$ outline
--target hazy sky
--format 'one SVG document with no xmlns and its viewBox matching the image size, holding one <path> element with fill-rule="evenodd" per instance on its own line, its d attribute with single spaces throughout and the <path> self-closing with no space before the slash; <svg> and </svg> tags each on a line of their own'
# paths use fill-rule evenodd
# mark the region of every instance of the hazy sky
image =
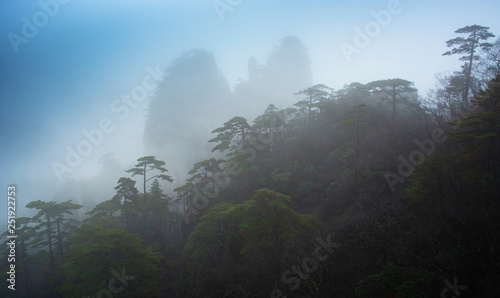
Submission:
<svg viewBox="0 0 500 298">
<path fill-rule="evenodd" d="M 435 73 L 459 70 L 458 56 L 445 57 L 440 55 L 447 50 L 445 41 L 453 38 L 455 29 L 474 24 L 488 26 L 493 34 L 500 35 L 499 0 L 483 1 L 396 1 L 392 0 L 348 1 L 315 0 L 311 1 L 258 0 L 125 1 L 68 0 L 14 1 L 0 2 L 0 160 L 1 164 L 0 187 L 5 189 L 12 182 L 19 187 L 19 206 L 38 199 L 49 200 L 59 184 L 51 165 L 55 162 L 65 163 L 68 146 L 74 149 L 85 137 L 82 132 L 99 128 L 100 120 L 110 130 L 75 169 L 76 177 L 86 177 L 95 171 L 95 161 L 105 153 L 114 152 L 122 162 L 129 163 L 142 155 L 142 137 L 147 101 L 129 110 L 129 114 L 121 119 L 111 106 L 146 80 L 149 85 L 155 82 L 150 70 L 165 67 L 183 52 L 195 48 L 202 48 L 213 52 L 219 67 L 231 86 L 241 79 L 246 80 L 248 57 L 255 56 L 260 64 L 266 63 L 268 55 L 284 36 L 295 35 L 307 46 L 311 58 L 314 83 L 322 83 L 340 90 L 343 85 L 356 81 L 366 83 L 374 80 L 398 77 L 413 81 L 421 94 L 433 87 Z M 347 59 L 341 48 L 343 43 L 357 48 Z M 6 213 L 6 203 L 0 205 L 0 220 Z M 369 40 L 360 38 L 358 29 L 368 36 Z M 374 25 L 377 17 L 382 24 Z"/>
</svg>

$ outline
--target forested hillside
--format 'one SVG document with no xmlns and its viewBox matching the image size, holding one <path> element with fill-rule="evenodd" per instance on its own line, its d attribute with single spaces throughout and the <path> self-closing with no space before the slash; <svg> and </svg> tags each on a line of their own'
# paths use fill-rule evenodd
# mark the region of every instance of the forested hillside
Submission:
<svg viewBox="0 0 500 298">
<path fill-rule="evenodd" d="M 35 198 L 26 207 L 32 210 L 33 217 L 17 218 L 16 294 L 7 289 L 9 281 L 3 280 L 0 295 L 4 297 L 413 297 L 500 297 L 500 90 L 500 42 L 484 27 L 475 25 L 459 29 L 456 34 L 466 34 L 466 38 L 449 40 L 447 56 L 457 54 L 464 63 L 461 70 L 438 77 L 435 88 L 425 95 L 405 78 L 385 78 L 364 84 L 354 81 L 338 91 L 320 83 L 294 91 L 301 99 L 292 106 L 279 110 L 271 99 L 267 108 L 255 119 L 246 119 L 235 113 L 206 136 L 210 157 L 193 164 L 186 180 L 173 185 L 172 173 L 176 170 L 159 156 L 138 156 L 136 165 L 123 170 L 113 189 L 107 189 L 114 194 L 83 213 L 75 200 L 40 201 Z M 168 129 L 151 121 L 145 127 L 159 129 L 146 136 L 148 144 L 160 151 L 163 140 L 154 136 Z M 215 75 L 213 92 L 207 96 L 228 96 L 227 81 Z M 212 57 L 204 52 L 193 52 L 194 57 L 207 61 L 207 78 L 215 72 Z M 8 272 L 9 245 L 2 244 L 1 268 Z M 154 101 L 149 115 L 161 120 L 160 101 Z M 178 84 L 176 80 L 172 76 L 162 84 Z M 116 168 L 111 158 L 102 162 Z M 207 105 L 198 109 L 224 109 Z M 171 111 L 178 121 L 187 120 Z M 189 63 L 186 55 L 180 63 Z M 298 77 L 310 78 L 310 73 Z"/>
</svg>

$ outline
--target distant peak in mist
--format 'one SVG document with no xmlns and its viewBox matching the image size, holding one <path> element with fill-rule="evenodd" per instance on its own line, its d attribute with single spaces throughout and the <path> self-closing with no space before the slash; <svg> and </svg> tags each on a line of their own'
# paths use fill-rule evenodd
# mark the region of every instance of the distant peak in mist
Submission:
<svg viewBox="0 0 500 298">
<path fill-rule="evenodd" d="M 248 59 L 248 81 L 239 82 L 232 92 L 226 79 L 218 67 L 213 54 L 205 49 L 193 49 L 185 52 L 171 62 L 155 97 L 151 102 L 144 134 L 144 142 L 145 154 L 157 156 L 160 160 L 164 160 L 172 171 L 175 180 L 182 179 L 193 164 L 211 155 L 209 141 L 212 131 L 234 115 L 240 115 L 251 120 L 263 111 L 270 103 L 281 107 L 292 105 L 296 100 L 295 93 L 312 85 L 311 62 L 305 45 L 295 36 L 284 37 L 270 54 L 265 64 L 261 66 L 253 56 Z"/>
</svg>

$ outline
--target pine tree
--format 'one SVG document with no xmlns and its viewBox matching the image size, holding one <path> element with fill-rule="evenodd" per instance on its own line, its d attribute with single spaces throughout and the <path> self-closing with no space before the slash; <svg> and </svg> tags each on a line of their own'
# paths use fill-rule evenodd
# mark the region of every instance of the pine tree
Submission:
<svg viewBox="0 0 500 298">
<path fill-rule="evenodd" d="M 247 144 L 249 135 L 250 127 L 245 118 L 236 116 L 224 123 L 224 125 L 216 129 L 211 133 L 217 133 L 217 136 L 208 142 L 214 143 L 218 143 L 212 150 L 212 152 L 218 151 L 223 152 L 227 150 L 231 150 L 231 152 Z"/>
<path fill-rule="evenodd" d="M 127 170 L 128 173 L 132 173 L 132 176 L 138 175 L 143 177 L 144 202 L 146 206 L 147 200 L 146 183 L 151 180 L 157 178 L 170 182 L 174 182 L 173 181 L 172 177 L 166 174 L 169 171 L 164 167 L 165 163 L 164 161 L 157 160 L 155 156 L 145 156 L 137 159 L 138 163 L 136 164 L 134 168 Z M 151 171 L 159 171 L 163 174 L 152 175 L 149 179 L 147 173 Z"/>
<path fill-rule="evenodd" d="M 135 223 L 141 214 L 143 209 L 139 204 L 139 193 L 135 186 L 135 181 L 129 178 L 121 177 L 118 181 L 118 185 L 114 188 L 116 191 L 116 195 L 112 199 L 112 203 L 107 206 L 101 206 L 109 209 L 106 211 L 112 211 L 115 206 L 119 206 L 120 213 L 120 217 L 124 218 L 127 231 L 131 232 L 135 227 L 134 223 Z"/>
<path fill-rule="evenodd" d="M 460 128 L 460 130 L 449 133 L 449 140 L 462 145 L 462 149 L 460 154 L 466 161 L 473 161 L 486 171 L 489 172 L 500 168 L 500 76 L 498 76 L 488 84 L 488 89 L 480 92 L 472 101 L 476 108 L 474 112 L 468 114 L 459 120 L 451 123 L 456 128 Z"/>
<path fill-rule="evenodd" d="M 354 157 L 355 157 L 354 164 L 354 186 L 357 190 L 358 172 L 358 159 L 359 143 L 360 127 L 366 126 L 366 123 L 362 123 L 360 120 L 367 112 L 363 109 L 367 106 L 364 104 L 358 104 L 353 106 L 351 110 L 351 114 L 356 114 L 356 118 L 345 121 L 342 124 L 343 127 L 345 127 L 344 132 L 347 132 L 351 130 L 353 125 L 355 128 Z"/>
<path fill-rule="evenodd" d="M 72 214 L 72 212 L 79 209 L 84 206 L 72 203 L 69 201 L 58 203 L 53 201 L 49 202 L 39 200 L 31 202 L 26 205 L 27 208 L 40 210 L 37 214 L 31 219 L 39 224 L 34 227 L 38 232 L 32 244 L 38 247 L 49 247 L 49 259 L 51 269 L 54 269 L 54 242 L 57 241 L 60 256 L 63 257 L 64 253 L 64 246 L 63 241 L 65 241 L 69 234 L 68 230 L 70 231 L 75 228 L 75 221 L 65 217 L 65 214 Z"/>
<path fill-rule="evenodd" d="M 449 56 L 447 55 L 459 54 L 464 55 L 458 60 L 462 61 L 466 61 L 465 68 L 466 66 L 466 79 L 464 88 L 463 103 L 464 108 L 468 106 L 469 92 L 471 85 L 473 61 L 479 60 L 478 49 L 488 50 L 493 45 L 485 41 L 496 36 L 488 31 L 489 27 L 487 27 L 476 25 L 471 25 L 456 30 L 455 34 L 469 34 L 466 38 L 462 37 L 458 37 L 448 40 L 446 43 L 448 47 L 453 47 L 451 51 L 447 51 L 443 55 Z"/>
<path fill-rule="evenodd" d="M 93 223 L 84 224 L 78 229 L 72 239 L 72 244 L 67 254 L 67 261 L 63 267 L 65 279 L 63 284 L 58 290 L 64 297 L 77 296 L 88 296 L 93 295 L 110 297 L 114 294 L 120 294 L 120 297 L 162 297 L 161 284 L 162 276 L 160 266 L 161 255 L 148 248 L 144 248 L 138 235 L 130 234 L 121 227 L 117 219 L 109 218 L 95 218 Z"/>
<path fill-rule="evenodd" d="M 416 90 L 413 86 L 412 82 L 403 79 L 395 78 L 397 79 L 381 80 L 375 81 L 367 84 L 366 86 L 371 89 L 373 94 L 381 94 L 386 98 L 390 98 L 390 102 L 392 105 L 392 132 L 393 138 L 395 138 L 396 120 L 397 108 L 398 104 L 397 101 L 398 97 L 404 103 L 408 104 L 409 100 L 405 94 L 408 93 L 415 92 Z"/>
</svg>

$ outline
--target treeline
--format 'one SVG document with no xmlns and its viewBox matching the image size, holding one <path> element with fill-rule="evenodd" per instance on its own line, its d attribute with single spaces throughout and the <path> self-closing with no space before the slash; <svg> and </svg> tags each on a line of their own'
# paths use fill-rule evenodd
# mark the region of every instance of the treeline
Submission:
<svg viewBox="0 0 500 298">
<path fill-rule="evenodd" d="M 402 79 L 381 80 L 366 84 L 352 83 L 337 91 L 320 84 L 298 92 L 304 99 L 282 111 L 271 105 L 250 124 L 244 117 L 233 117 L 213 131 L 213 157 L 194 164 L 185 183 L 169 194 L 161 189 L 172 182 L 165 164 L 152 156 L 143 157 L 117 181 L 114 197 L 95 206 L 80 223 L 73 212 L 83 207 L 70 201 L 54 202 L 33 201 L 26 206 L 37 212 L 32 218 L 17 218 L 16 296 L 33 297 L 107 297 L 118 294 L 124 297 L 422 297 L 446 296 L 500 297 L 499 245 L 500 233 L 499 202 L 500 168 L 500 40 L 490 45 L 488 28 L 475 25 L 458 29 L 457 34 L 467 34 L 467 38 L 449 40 L 450 54 L 460 54 L 464 63 L 462 70 L 441 78 L 436 88 L 426 97 L 420 97 L 412 82 Z M 3 281 L 1 295 L 8 298 L 11 294 Z M 5 255 L 0 261 L 2 268 L 8 268 Z"/>
</svg>

